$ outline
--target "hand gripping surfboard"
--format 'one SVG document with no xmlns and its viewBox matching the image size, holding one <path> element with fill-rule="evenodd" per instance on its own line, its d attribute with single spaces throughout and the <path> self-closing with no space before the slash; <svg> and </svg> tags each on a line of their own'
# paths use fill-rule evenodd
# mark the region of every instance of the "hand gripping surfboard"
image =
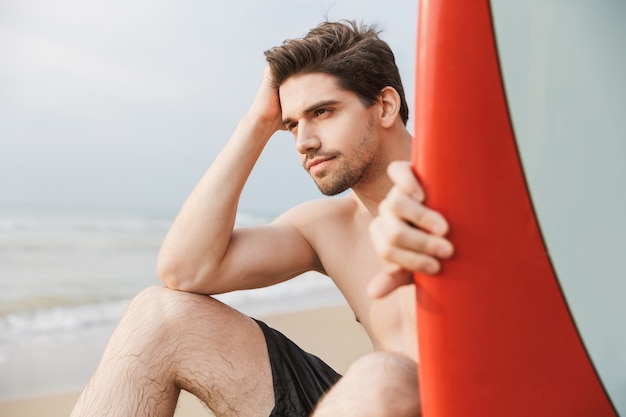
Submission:
<svg viewBox="0 0 626 417">
<path fill-rule="evenodd" d="M 414 168 L 425 190 L 428 206 L 440 211 L 451 223 L 450 238 L 457 250 L 453 260 L 445 262 L 441 274 L 436 277 L 416 275 L 420 369 L 420 391 L 424 417 L 529 417 L 608 417 L 617 415 L 598 378 L 575 326 L 552 267 L 536 220 L 520 163 L 504 94 L 488 1 L 421 0 L 417 49 L 415 137 L 413 154 Z"/>
</svg>

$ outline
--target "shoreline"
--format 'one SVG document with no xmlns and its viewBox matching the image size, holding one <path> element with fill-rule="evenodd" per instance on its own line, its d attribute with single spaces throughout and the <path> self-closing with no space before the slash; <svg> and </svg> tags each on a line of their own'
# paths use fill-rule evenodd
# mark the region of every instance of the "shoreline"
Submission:
<svg viewBox="0 0 626 417">
<path fill-rule="evenodd" d="M 362 328 L 355 320 L 353 313 L 345 304 L 337 306 L 325 306 L 276 314 L 262 315 L 258 318 L 270 326 L 282 332 L 303 349 L 320 357 L 340 373 L 344 373 L 352 362 L 361 355 L 373 351 L 370 342 Z M 55 417 L 68 416 L 80 393 L 80 389 L 63 392 L 4 400 L 0 401 L 0 415 L 15 417 L 34 417 L 38 416 Z M 184 392 L 182 392 L 175 416 L 199 417 L 213 415 L 194 397 Z"/>
<path fill-rule="evenodd" d="M 0 403 L 33 397 L 40 397 L 73 391 L 81 389 L 94 371 L 102 355 L 104 348 L 132 298 L 128 297 L 114 301 L 44 308 L 37 309 L 32 313 L 0 315 Z M 302 310 L 336 306 L 346 304 L 341 294 L 328 278 L 314 273 L 306 273 L 296 279 L 265 288 L 218 295 L 214 297 L 244 314 L 256 318 L 263 318 Z"/>
</svg>

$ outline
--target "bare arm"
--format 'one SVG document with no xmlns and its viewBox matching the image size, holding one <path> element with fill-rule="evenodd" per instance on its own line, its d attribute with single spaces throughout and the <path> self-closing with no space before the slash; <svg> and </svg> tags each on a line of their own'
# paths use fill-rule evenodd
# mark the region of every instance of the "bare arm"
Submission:
<svg viewBox="0 0 626 417">
<path fill-rule="evenodd" d="M 243 229 L 234 233 L 233 229 L 240 195 L 248 177 L 270 137 L 281 128 L 281 112 L 278 95 L 267 69 L 262 84 L 248 113 L 243 117 L 229 141 L 187 199 L 165 239 L 160 252 L 157 266 L 159 277 L 168 287 L 192 292 L 215 293 L 246 287 L 260 286 L 270 279 L 272 272 L 278 273 L 278 279 L 290 269 L 297 269 L 301 267 L 287 262 L 280 270 L 274 271 L 272 266 L 277 261 L 272 257 L 281 249 L 276 246 L 289 244 L 294 251 L 309 248 L 301 235 L 287 223 L 255 228 Z M 250 282 L 232 282 L 239 277 L 250 277 Z M 313 262 L 311 257 L 304 256 L 303 262 Z"/>
</svg>

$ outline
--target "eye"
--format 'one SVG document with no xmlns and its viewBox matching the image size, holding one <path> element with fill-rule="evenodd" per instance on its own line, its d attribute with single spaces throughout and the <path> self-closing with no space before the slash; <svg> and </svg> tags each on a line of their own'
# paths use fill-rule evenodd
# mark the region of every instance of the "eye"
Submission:
<svg viewBox="0 0 626 417">
<path fill-rule="evenodd" d="M 329 112 L 330 110 L 326 108 L 319 108 L 321 109 L 317 109 L 314 113 L 315 117 L 318 117 L 323 115 Z"/>
<path fill-rule="evenodd" d="M 290 122 L 292 123 L 288 123 L 286 127 L 288 131 L 293 132 L 296 127 L 297 127 L 298 123 L 296 122 Z"/>
</svg>

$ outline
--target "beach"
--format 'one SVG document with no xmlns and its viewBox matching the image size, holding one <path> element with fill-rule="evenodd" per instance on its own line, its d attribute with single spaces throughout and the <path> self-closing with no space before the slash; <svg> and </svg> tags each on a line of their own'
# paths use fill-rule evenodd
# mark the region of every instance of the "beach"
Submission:
<svg viewBox="0 0 626 417">
<path fill-rule="evenodd" d="M 351 310 L 345 305 L 332 306 L 293 311 L 259 317 L 269 325 L 279 330 L 289 337 L 304 349 L 321 357 L 339 372 L 343 373 L 355 359 L 371 350 L 371 345 L 361 326 L 357 323 Z M 73 406 L 81 391 L 74 390 L 69 392 L 10 400 L 0 401 L 0 416 L 7 417 L 54 417 L 69 416 Z M 205 406 L 188 393 L 182 392 L 175 416 L 195 417 L 212 416 Z"/>
<path fill-rule="evenodd" d="M 144 288 L 162 284 L 156 276 L 155 266 L 159 247 L 173 219 L 173 213 L 148 210 L 118 210 L 41 207 L 0 208 L 0 417 L 68 416 L 80 392 L 95 369 L 109 338 L 130 300 Z M 307 350 L 325 359 L 342 373 L 352 360 L 370 349 L 368 341 L 348 308 L 341 294 L 327 276 L 310 272 L 283 283 L 260 289 L 233 292 L 216 296 L 220 300 L 247 315 L 264 320 L 290 337 Z M 273 216 L 256 213 L 238 213 L 237 225 L 244 226 L 267 223 Z M 195 398 L 183 395 L 180 414 L 199 415 L 184 410 L 188 408 L 203 410 Z"/>
</svg>

